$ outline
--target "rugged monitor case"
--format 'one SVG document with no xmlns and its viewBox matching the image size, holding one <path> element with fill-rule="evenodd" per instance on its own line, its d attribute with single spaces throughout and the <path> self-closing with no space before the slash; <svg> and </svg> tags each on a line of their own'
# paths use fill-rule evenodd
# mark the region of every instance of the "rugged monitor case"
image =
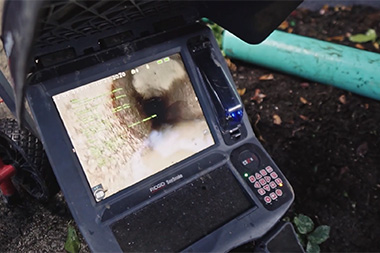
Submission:
<svg viewBox="0 0 380 253">
<path fill-rule="evenodd" d="M 11 62 L 12 75 L 19 65 L 24 72 L 14 76 L 16 96 L 22 97 L 21 90 L 25 90 L 26 99 L 36 128 L 43 143 L 54 171 L 74 218 L 91 249 L 97 251 L 227 251 L 243 243 L 263 236 L 280 218 L 287 210 L 294 198 L 291 186 L 255 137 L 226 65 L 210 30 L 200 22 L 196 22 L 207 8 L 222 10 L 229 6 L 235 6 L 245 14 L 247 7 L 256 7 L 254 16 L 269 20 L 266 14 L 276 6 L 283 6 L 278 17 L 270 18 L 266 28 L 246 37 L 248 41 L 259 42 L 284 18 L 284 9 L 291 11 L 299 2 L 270 1 L 230 2 L 197 2 L 193 5 L 188 2 L 120 1 L 60 1 L 51 3 L 42 2 L 35 15 L 43 20 L 33 24 L 36 36 L 28 51 L 17 50 L 18 42 L 9 50 L 9 40 L 14 32 L 8 23 L 4 24 L 4 44 Z M 53 100 L 53 96 L 89 83 L 174 54 L 180 54 L 184 65 L 202 109 L 215 144 L 206 149 L 147 178 L 101 201 L 96 201 L 62 119 Z M 216 20 L 220 19 L 220 13 L 214 12 L 208 16 Z M 15 1 L 25 8 L 25 1 Z M 72 33 L 64 34 L 69 25 Z M 8 2 L 7 8 L 15 8 Z M 24 65 L 18 62 L 24 58 Z M 118 21 L 110 17 L 120 17 Z M 260 19 L 256 19 L 258 27 Z"/>
</svg>

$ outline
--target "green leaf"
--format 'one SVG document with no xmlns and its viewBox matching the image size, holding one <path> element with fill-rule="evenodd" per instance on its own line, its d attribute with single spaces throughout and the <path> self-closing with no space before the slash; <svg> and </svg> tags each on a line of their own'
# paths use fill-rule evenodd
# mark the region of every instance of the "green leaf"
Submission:
<svg viewBox="0 0 380 253">
<path fill-rule="evenodd" d="M 208 20 L 208 22 L 206 22 L 210 29 L 211 29 L 220 49 L 222 49 L 223 34 L 224 30 L 223 28 L 216 24 Z"/>
<path fill-rule="evenodd" d="M 77 234 L 75 228 L 71 225 L 69 223 L 68 228 L 67 238 L 64 247 L 65 250 L 70 253 L 78 253 L 80 249 L 80 242 Z"/>
<path fill-rule="evenodd" d="M 320 253 L 320 249 L 319 245 L 311 243 L 312 242 L 308 242 L 307 246 L 306 247 L 306 252 L 309 253 Z"/>
<path fill-rule="evenodd" d="M 312 231 L 314 227 L 314 225 L 313 221 L 309 217 L 302 214 L 297 215 L 299 216 L 294 217 L 294 219 L 293 221 L 297 229 L 300 234 L 306 234 Z"/>
<path fill-rule="evenodd" d="M 327 240 L 329 238 L 330 230 L 330 226 L 324 225 L 320 225 L 322 226 L 317 227 L 312 233 L 308 235 L 308 240 L 313 243 L 316 244 L 320 244 Z"/>
<path fill-rule="evenodd" d="M 376 31 L 374 29 L 370 29 L 365 33 L 367 34 L 361 34 L 351 35 L 349 38 L 350 41 L 357 43 L 363 43 L 371 41 L 376 41 L 377 37 Z"/>
<path fill-rule="evenodd" d="M 302 246 L 303 247 L 307 246 L 306 245 L 306 240 L 305 235 L 302 235 L 298 233 L 296 233 L 297 238 L 300 243 Z"/>
</svg>

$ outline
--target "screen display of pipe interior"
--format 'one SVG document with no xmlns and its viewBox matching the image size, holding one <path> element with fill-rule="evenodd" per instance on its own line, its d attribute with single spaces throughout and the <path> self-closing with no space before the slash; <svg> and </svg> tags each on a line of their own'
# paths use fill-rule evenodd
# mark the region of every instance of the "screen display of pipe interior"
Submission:
<svg viewBox="0 0 380 253">
<path fill-rule="evenodd" d="M 180 54 L 175 54 L 168 57 L 156 60 L 127 71 L 116 74 L 53 96 L 54 102 L 70 138 L 96 200 L 100 201 L 144 179 L 213 145 L 214 141 L 191 83 L 182 61 Z"/>
</svg>

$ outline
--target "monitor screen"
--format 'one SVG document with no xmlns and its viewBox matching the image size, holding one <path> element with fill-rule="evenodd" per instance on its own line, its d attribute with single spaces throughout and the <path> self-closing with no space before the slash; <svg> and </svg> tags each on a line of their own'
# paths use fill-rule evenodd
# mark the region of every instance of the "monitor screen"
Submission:
<svg viewBox="0 0 380 253">
<path fill-rule="evenodd" d="M 53 100 L 71 141 L 76 154 L 96 200 L 100 201 L 201 151 L 213 145 L 214 141 L 211 133 L 181 58 L 180 54 L 175 54 L 110 76 L 61 93 L 53 96 Z"/>
</svg>

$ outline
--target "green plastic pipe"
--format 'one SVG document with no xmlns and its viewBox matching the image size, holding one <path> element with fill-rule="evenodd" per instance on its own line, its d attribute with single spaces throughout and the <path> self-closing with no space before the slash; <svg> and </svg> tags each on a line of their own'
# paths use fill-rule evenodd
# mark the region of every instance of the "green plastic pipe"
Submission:
<svg viewBox="0 0 380 253">
<path fill-rule="evenodd" d="M 301 77 L 305 79 L 321 83 L 327 84 L 375 99 L 380 100 L 380 54 L 370 52 L 306 37 L 287 33 L 279 31 L 275 31 L 264 41 L 257 45 L 248 44 L 225 30 L 223 38 L 223 50 L 228 57 L 245 61 L 279 71 Z"/>
</svg>

